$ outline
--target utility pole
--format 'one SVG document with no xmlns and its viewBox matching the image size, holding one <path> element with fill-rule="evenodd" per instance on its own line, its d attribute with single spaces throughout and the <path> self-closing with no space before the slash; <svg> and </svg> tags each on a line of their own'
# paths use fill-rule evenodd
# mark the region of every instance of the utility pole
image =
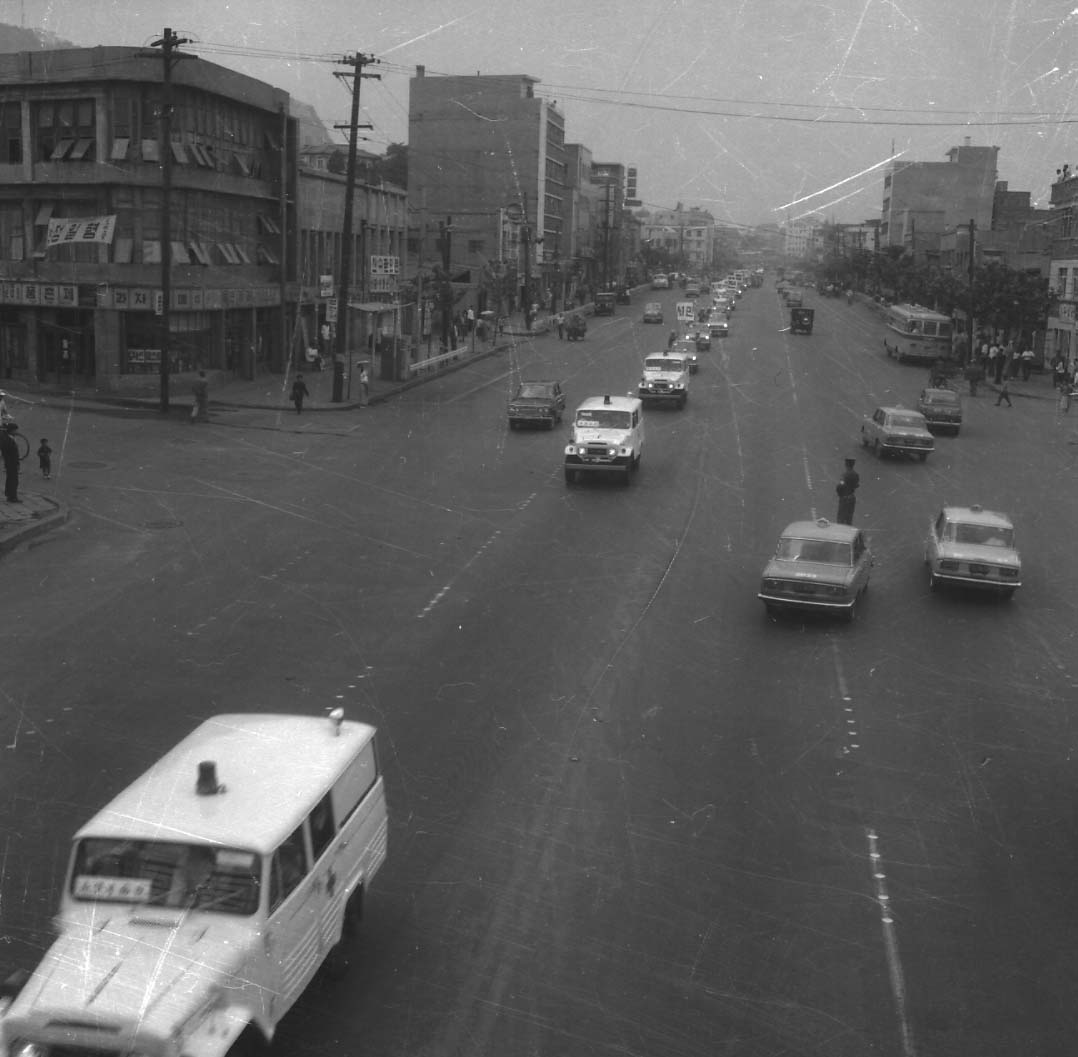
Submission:
<svg viewBox="0 0 1078 1057">
<path fill-rule="evenodd" d="M 974 344 L 974 309 L 975 299 L 974 294 L 975 272 L 975 222 L 972 217 L 969 222 L 969 252 L 968 271 L 969 293 L 968 331 L 970 354 L 972 355 Z"/>
<path fill-rule="evenodd" d="M 176 48 L 191 41 L 187 38 L 181 38 L 166 26 L 161 37 L 150 45 L 159 49 L 163 62 L 162 103 L 159 118 L 159 150 L 162 169 L 162 208 L 160 222 L 161 248 L 161 291 L 162 297 L 159 377 L 160 381 L 160 412 L 168 414 L 170 400 L 169 387 L 170 374 L 171 266 L 172 257 L 171 234 L 171 213 L 172 159 L 171 140 L 173 109 L 171 71 L 175 61 L 196 56 L 173 54 Z"/>
<path fill-rule="evenodd" d="M 450 317 L 453 301 L 451 281 L 451 256 L 452 216 L 447 216 L 440 226 L 440 246 L 442 258 L 441 313 L 442 348 L 444 352 L 450 351 Z"/>
<path fill-rule="evenodd" d="M 335 76 L 341 79 L 352 77 L 352 95 L 350 120 L 347 128 L 349 132 L 349 149 L 346 171 L 345 206 L 342 236 L 340 270 L 338 288 L 338 313 L 332 396 L 332 402 L 343 402 L 343 375 L 348 355 L 349 293 L 351 281 L 354 202 L 354 191 L 357 163 L 357 131 L 360 127 L 370 129 L 370 124 L 359 125 L 360 87 L 364 78 L 380 79 L 380 75 L 363 73 L 364 67 L 379 61 L 368 55 L 357 53 L 338 62 L 351 67 L 350 73 L 335 72 Z"/>
<path fill-rule="evenodd" d="M 531 272 L 531 251 L 532 233 L 528 213 L 527 195 L 525 191 L 522 196 L 522 206 L 523 222 L 521 233 L 524 257 L 524 288 L 523 293 L 525 325 L 525 329 L 530 332 L 532 325 Z"/>
</svg>

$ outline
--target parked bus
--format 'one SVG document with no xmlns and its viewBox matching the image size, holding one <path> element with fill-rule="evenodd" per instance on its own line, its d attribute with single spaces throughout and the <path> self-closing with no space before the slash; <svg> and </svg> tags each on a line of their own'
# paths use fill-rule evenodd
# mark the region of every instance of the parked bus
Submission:
<svg viewBox="0 0 1078 1057">
<path fill-rule="evenodd" d="M 884 345 L 888 356 L 897 358 L 899 362 L 933 363 L 937 358 L 949 359 L 951 355 L 953 326 L 951 318 L 922 306 L 907 304 L 895 304 L 886 309 L 887 331 L 884 338 Z"/>
</svg>

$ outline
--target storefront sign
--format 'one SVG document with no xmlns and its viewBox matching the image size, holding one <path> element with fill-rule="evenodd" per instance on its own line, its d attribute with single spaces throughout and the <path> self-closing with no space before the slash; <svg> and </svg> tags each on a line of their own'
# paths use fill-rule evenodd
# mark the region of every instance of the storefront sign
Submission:
<svg viewBox="0 0 1078 1057">
<path fill-rule="evenodd" d="M 7 304 L 65 308 L 77 307 L 78 302 L 78 288 L 76 284 L 56 284 L 9 282 L 1 282 L 0 287 L 0 303 Z"/>
<path fill-rule="evenodd" d="M 332 296 L 334 292 L 334 284 L 332 275 L 319 275 L 319 296 L 323 298 L 327 298 Z"/>
<path fill-rule="evenodd" d="M 371 256 L 370 261 L 370 272 L 372 276 L 381 276 L 398 275 L 400 271 L 400 261 L 399 257 L 393 256 Z"/>
<path fill-rule="evenodd" d="M 219 310 L 227 308 L 260 307 L 274 307 L 281 303 L 280 288 L 275 286 L 258 286 L 226 289 L 182 287 L 171 290 L 170 306 L 173 310 L 184 311 Z M 160 314 L 163 309 L 160 290 L 104 285 L 97 287 L 97 307 L 124 311 L 154 311 Z M 46 304 L 44 300 L 24 301 L 14 303 Z M 78 287 L 70 287 L 76 293 Z"/>
<path fill-rule="evenodd" d="M 393 275 L 371 275 L 368 285 L 370 293 L 394 293 L 397 289 L 397 278 Z"/>
</svg>

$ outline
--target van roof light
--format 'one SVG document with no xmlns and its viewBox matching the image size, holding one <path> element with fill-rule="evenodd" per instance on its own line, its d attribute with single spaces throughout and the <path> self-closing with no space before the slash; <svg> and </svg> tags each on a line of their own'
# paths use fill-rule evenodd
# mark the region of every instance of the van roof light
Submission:
<svg viewBox="0 0 1078 1057">
<path fill-rule="evenodd" d="M 196 794 L 200 796 L 211 796 L 226 792 L 226 787 L 217 781 L 215 761 L 203 761 L 198 764 L 198 772 L 196 786 Z"/>
<path fill-rule="evenodd" d="M 329 714 L 329 718 L 333 730 L 334 736 L 339 736 L 344 717 L 344 710 L 339 707 L 332 710 Z"/>
</svg>

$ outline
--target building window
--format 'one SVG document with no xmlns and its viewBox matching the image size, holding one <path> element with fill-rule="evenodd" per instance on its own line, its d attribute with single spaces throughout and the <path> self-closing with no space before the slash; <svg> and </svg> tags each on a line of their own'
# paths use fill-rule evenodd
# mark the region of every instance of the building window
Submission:
<svg viewBox="0 0 1078 1057">
<path fill-rule="evenodd" d="M 0 108 L 0 120 L 3 133 L 3 151 L 2 160 L 10 164 L 19 164 L 23 161 L 22 148 L 22 107 L 20 102 L 4 102 Z"/>
<path fill-rule="evenodd" d="M 468 241 L 468 253 L 471 255 L 478 255 L 484 252 L 484 239 L 473 239 Z"/>
<path fill-rule="evenodd" d="M 36 103 L 36 156 L 43 161 L 58 161 L 70 156 L 70 152 L 81 140 L 89 141 L 80 158 L 84 159 L 96 136 L 95 115 L 95 102 L 91 99 L 74 100 L 49 100 Z"/>
</svg>

